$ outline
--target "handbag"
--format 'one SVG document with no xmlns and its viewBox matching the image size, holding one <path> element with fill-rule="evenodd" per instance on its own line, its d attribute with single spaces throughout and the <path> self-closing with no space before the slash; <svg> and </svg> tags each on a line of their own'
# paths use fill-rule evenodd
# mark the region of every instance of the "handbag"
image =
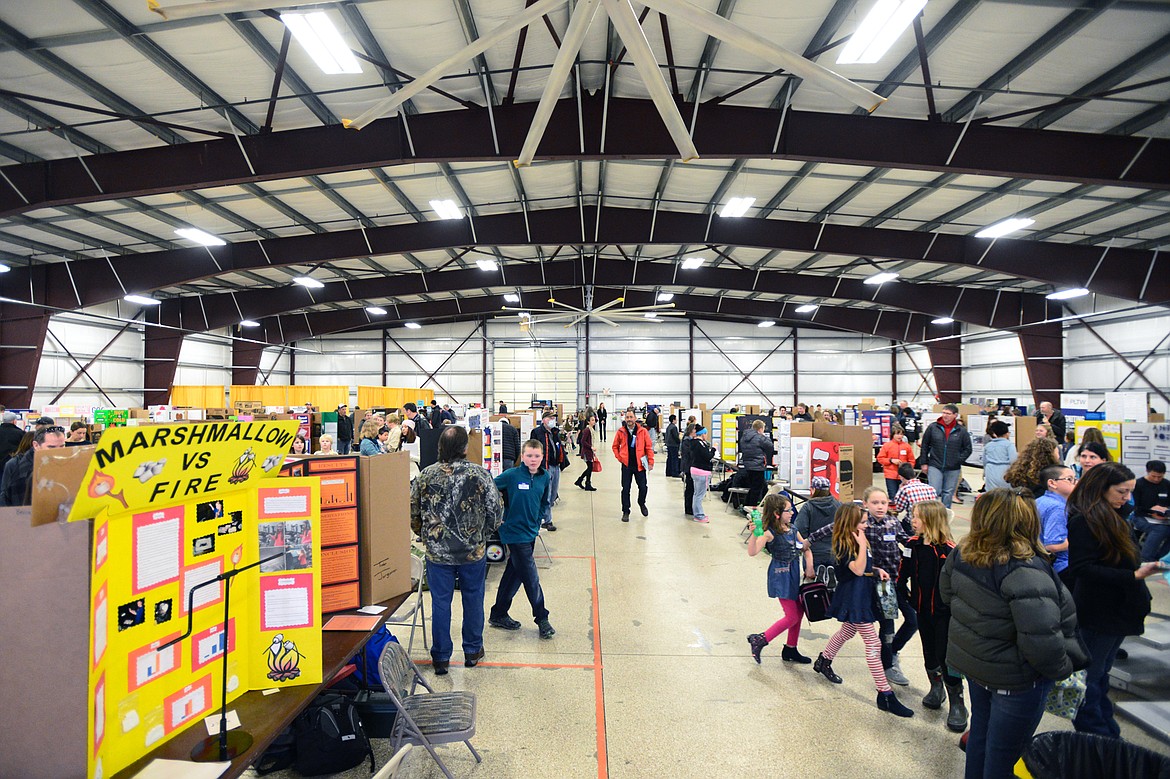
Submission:
<svg viewBox="0 0 1170 779">
<path fill-rule="evenodd" d="M 602 464 L 600 459 L 594 459 L 591 464 L 591 471 L 595 473 L 602 471 Z"/>
<path fill-rule="evenodd" d="M 886 619 L 896 619 L 899 613 L 896 589 L 893 583 L 888 580 L 878 581 L 876 590 L 881 612 Z"/>
<path fill-rule="evenodd" d="M 824 583 L 817 581 L 815 582 L 807 582 L 800 585 L 799 594 L 799 599 L 809 622 L 821 621 L 829 618 L 829 611 L 831 603 L 831 597 L 828 589 Z"/>
<path fill-rule="evenodd" d="M 1084 700 L 1087 688 L 1086 679 L 1087 672 L 1083 669 L 1072 673 L 1069 677 L 1055 682 L 1046 697 L 1044 707 L 1046 712 L 1066 719 L 1073 720 Z"/>
</svg>

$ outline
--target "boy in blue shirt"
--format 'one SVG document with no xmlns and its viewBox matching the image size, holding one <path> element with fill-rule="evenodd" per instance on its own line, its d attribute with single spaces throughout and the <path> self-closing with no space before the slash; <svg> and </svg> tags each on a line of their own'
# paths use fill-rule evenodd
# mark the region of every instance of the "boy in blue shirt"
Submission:
<svg viewBox="0 0 1170 779">
<path fill-rule="evenodd" d="M 1040 540 L 1048 551 L 1054 553 L 1053 569 L 1059 576 L 1068 566 L 1068 532 L 1067 499 L 1075 487 L 1077 480 L 1072 469 L 1062 465 L 1051 465 L 1041 470 L 1039 475 L 1041 483 L 1045 485 L 1047 491 L 1035 501 L 1041 524 Z"/>
<path fill-rule="evenodd" d="M 510 554 L 498 588 L 496 600 L 490 611 L 489 622 L 491 626 L 508 630 L 520 630 L 521 623 L 511 618 L 508 613 L 514 597 L 522 584 L 531 605 L 534 619 L 542 639 L 550 639 L 556 634 L 548 619 L 548 614 L 534 559 L 535 539 L 539 533 L 541 520 L 549 506 L 548 488 L 549 474 L 541 465 L 544 451 L 543 446 L 538 440 L 525 441 L 521 456 L 522 464 L 506 471 L 495 478 L 496 485 L 504 495 L 505 507 L 503 524 L 499 529 L 500 541 L 507 545 Z"/>
</svg>

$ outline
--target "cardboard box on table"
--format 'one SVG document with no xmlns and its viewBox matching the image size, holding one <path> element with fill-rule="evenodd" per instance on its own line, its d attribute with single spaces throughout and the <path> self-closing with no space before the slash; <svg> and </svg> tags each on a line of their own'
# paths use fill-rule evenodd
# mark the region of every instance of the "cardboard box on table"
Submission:
<svg viewBox="0 0 1170 779">
<path fill-rule="evenodd" d="M 411 587 L 410 552 L 412 532 L 410 526 L 410 458 L 407 452 L 396 452 L 370 457 L 362 457 L 359 461 L 359 527 L 361 539 L 361 595 L 363 603 L 371 605 L 409 591 Z"/>
<path fill-rule="evenodd" d="M 829 478 L 831 494 L 840 501 L 847 502 L 854 500 L 853 465 L 854 449 L 853 445 L 834 442 L 817 441 L 810 444 L 811 475 L 815 478 L 819 476 Z"/>
<path fill-rule="evenodd" d="M 853 485 L 855 493 L 859 495 L 867 488 L 873 484 L 873 476 L 874 456 L 872 442 L 872 432 L 868 427 L 857 426 L 835 425 L 822 422 L 813 422 L 813 436 L 823 441 L 852 444 Z"/>
</svg>

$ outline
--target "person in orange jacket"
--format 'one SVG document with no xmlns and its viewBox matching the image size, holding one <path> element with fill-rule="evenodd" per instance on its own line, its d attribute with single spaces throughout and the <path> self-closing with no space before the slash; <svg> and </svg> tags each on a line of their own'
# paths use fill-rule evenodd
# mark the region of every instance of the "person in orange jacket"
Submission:
<svg viewBox="0 0 1170 779">
<path fill-rule="evenodd" d="M 613 453 L 622 466 L 622 522 L 630 522 L 630 497 L 632 480 L 636 480 L 638 487 L 638 504 L 643 516 L 648 516 L 646 500 L 648 490 L 646 473 L 654 466 L 654 454 L 653 447 L 649 434 L 645 428 L 637 424 L 634 410 L 627 410 L 624 416 L 623 425 L 615 431 L 612 446 Z"/>
<path fill-rule="evenodd" d="M 900 485 L 898 474 L 898 466 L 905 462 L 913 464 L 915 460 L 912 446 L 905 440 L 903 428 L 895 423 L 891 429 L 891 439 L 882 445 L 877 456 L 877 460 L 882 467 L 887 486 L 887 494 L 895 495 Z"/>
</svg>

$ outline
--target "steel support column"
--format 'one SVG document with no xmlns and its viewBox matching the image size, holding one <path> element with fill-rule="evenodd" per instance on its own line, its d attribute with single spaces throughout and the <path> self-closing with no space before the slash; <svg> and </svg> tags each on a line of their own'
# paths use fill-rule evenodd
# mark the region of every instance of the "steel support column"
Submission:
<svg viewBox="0 0 1170 779">
<path fill-rule="evenodd" d="M 928 342 L 926 345 L 932 365 L 936 388 L 936 397 L 939 403 L 960 403 L 962 395 L 962 362 L 961 339 L 957 337 Z"/>
<path fill-rule="evenodd" d="M 694 334 L 695 324 L 693 319 L 688 319 L 688 342 L 689 364 L 689 408 L 695 408 L 695 370 L 694 347 Z"/>
<path fill-rule="evenodd" d="M 168 404 L 172 390 L 184 336 L 183 332 L 157 327 L 147 327 L 144 335 L 143 406 Z"/>
<path fill-rule="evenodd" d="M 1042 402 L 1047 401 L 1052 403 L 1054 407 L 1059 408 L 1060 394 L 1063 389 L 1063 336 L 1061 323 L 1057 322 L 1040 325 L 1021 330 L 1017 333 L 1031 387 L 1034 402 L 1037 406 Z"/>
<path fill-rule="evenodd" d="M 584 392 L 585 406 L 589 406 L 590 392 L 590 319 L 588 316 L 584 322 L 584 347 L 585 351 L 584 360 Z"/>
<path fill-rule="evenodd" d="M 387 330 L 383 328 L 381 335 L 382 346 L 381 351 L 382 362 L 381 375 L 382 386 L 387 386 L 388 382 L 388 357 Z"/>
<path fill-rule="evenodd" d="M 799 402 L 799 379 L 798 360 L 799 352 L 798 329 L 794 327 L 792 330 L 793 346 L 793 393 L 792 402 L 790 407 L 794 413 L 795 406 Z"/>
<path fill-rule="evenodd" d="M 231 384 L 236 385 L 255 385 L 259 376 L 259 367 L 266 344 L 235 340 L 232 344 L 232 375 Z"/>
<path fill-rule="evenodd" d="M 29 408 L 31 402 L 50 319 L 50 313 L 36 308 L 11 304 L 0 304 L 0 402 L 9 408 Z"/>
<path fill-rule="evenodd" d="M 296 355 L 295 346 L 296 346 L 295 341 L 289 343 L 289 374 L 288 385 L 295 385 L 295 361 Z"/>
<path fill-rule="evenodd" d="M 481 366 L 482 374 L 482 407 L 490 411 L 488 400 L 489 395 L 488 391 L 487 346 L 488 341 L 487 334 L 487 320 L 485 316 L 481 321 L 480 327 L 482 328 L 481 339 L 481 354 L 482 362 Z"/>
</svg>

